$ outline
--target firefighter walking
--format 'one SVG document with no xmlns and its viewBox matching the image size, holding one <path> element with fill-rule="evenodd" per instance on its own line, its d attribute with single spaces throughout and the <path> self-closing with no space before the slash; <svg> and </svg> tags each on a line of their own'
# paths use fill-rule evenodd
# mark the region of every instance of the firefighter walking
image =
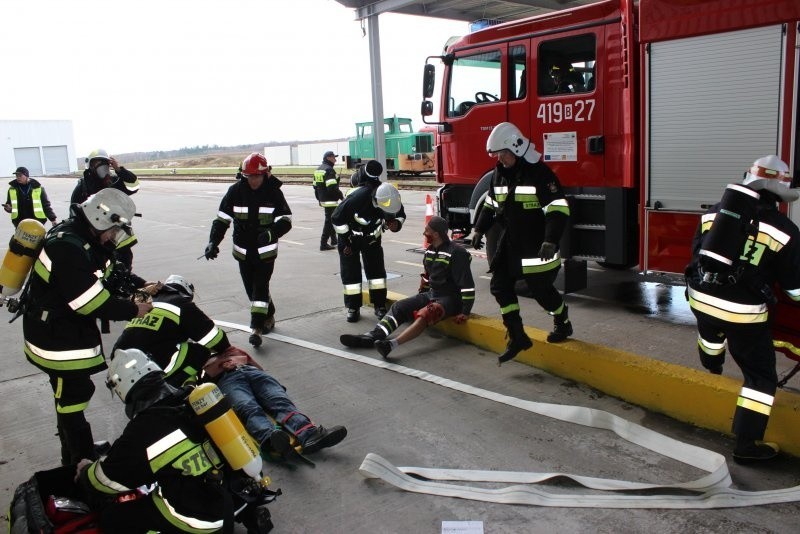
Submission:
<svg viewBox="0 0 800 534">
<path fill-rule="evenodd" d="M 205 259 L 212 260 L 218 256 L 219 246 L 229 227 L 233 224 L 233 240 L 232 253 L 239 265 L 240 275 L 248 298 L 251 302 L 250 344 L 258 348 L 262 342 L 262 334 L 270 331 L 274 326 L 275 307 L 270 294 L 270 282 L 278 252 L 278 240 L 292 228 L 291 211 L 281 190 L 282 182 L 272 175 L 266 157 L 259 153 L 252 153 L 244 159 L 241 168 L 241 178 L 230 187 L 221 201 L 216 219 L 212 223 L 209 240 L 204 253 Z"/>
<path fill-rule="evenodd" d="M 324 220 L 320 243 L 320 251 L 332 250 L 336 247 L 338 240 L 331 221 L 331 216 L 336 207 L 343 198 L 339 185 L 340 179 L 334 169 L 337 156 L 333 151 L 326 151 L 323 156 L 323 161 L 314 173 L 313 185 L 316 198 L 324 211 Z"/>
<path fill-rule="evenodd" d="M 386 313 L 386 300 L 387 296 L 386 275 L 381 237 L 385 225 L 391 232 L 398 232 L 406 219 L 399 193 L 393 185 L 379 182 L 383 167 L 378 161 L 370 160 L 354 174 L 352 181 L 359 184 L 339 205 L 332 215 L 332 221 L 337 234 L 341 276 L 348 322 L 357 322 L 360 318 L 360 308 L 362 304 L 362 286 L 361 259 L 368 282 L 370 300 L 374 306 L 376 316 L 381 319 Z"/>
<path fill-rule="evenodd" d="M 549 343 L 562 342 L 572 335 L 573 329 L 568 317 L 567 307 L 561 295 L 553 285 L 561 266 L 558 244 L 568 222 L 570 211 L 558 178 L 541 159 L 541 154 L 535 150 L 535 145 L 521 133 L 515 125 L 505 122 L 494 127 L 487 141 L 487 152 L 498 159 L 487 196 L 475 226 L 472 243 L 476 249 L 482 248 L 483 235 L 496 223 L 500 228 L 498 243 L 490 267 L 492 274 L 490 289 L 499 305 L 509 339 L 506 350 L 498 359 L 499 364 L 512 359 L 521 351 L 532 347 L 532 342 L 525 333 L 514 283 L 520 279 L 525 281 L 534 298 L 545 311 L 554 317 L 554 329 L 546 336 Z"/>
<path fill-rule="evenodd" d="M 50 230 L 31 273 L 23 320 L 24 352 L 29 362 L 48 374 L 54 394 L 58 432 L 62 446 L 62 463 L 68 464 L 95 457 L 91 427 L 83 414 L 95 390 L 91 375 L 106 369 L 100 331 L 96 323 L 97 319 L 124 320 L 145 315 L 151 306 L 114 295 L 105 284 L 114 269 L 111 261 L 114 248 L 131 234 L 130 222 L 135 212 L 135 205 L 128 197 L 115 189 L 104 189 L 80 205 L 71 205 L 71 217 Z"/>
<path fill-rule="evenodd" d="M 699 354 L 702 365 L 712 373 L 721 375 L 727 349 L 745 377 L 735 409 L 732 431 L 737 436 L 733 457 L 737 463 L 749 463 L 771 459 L 779 453 L 777 444 L 763 442 L 777 386 L 776 360 L 769 320 L 769 305 L 776 302 L 772 289 L 776 282 L 794 302 L 800 302 L 800 230 L 789 218 L 778 210 L 778 202 L 794 202 L 800 195 L 800 191 L 789 187 L 788 166 L 775 155 L 757 159 L 746 173 L 742 184 L 729 185 L 723 198 L 703 216 L 693 243 L 693 260 L 687 269 L 687 295 L 691 309 L 697 320 Z"/>
</svg>

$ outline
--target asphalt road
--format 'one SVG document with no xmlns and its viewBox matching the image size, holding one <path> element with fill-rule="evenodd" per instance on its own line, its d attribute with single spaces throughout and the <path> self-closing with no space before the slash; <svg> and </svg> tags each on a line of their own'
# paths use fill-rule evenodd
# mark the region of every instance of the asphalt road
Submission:
<svg viewBox="0 0 800 534">
<path fill-rule="evenodd" d="M 350 434 L 339 446 L 316 453 L 317 468 L 267 464 L 267 471 L 283 494 L 271 508 L 278 533 L 440 533 L 443 521 L 479 521 L 487 533 L 591 532 L 797 532 L 797 503 L 714 510 L 612 509 L 560 508 L 494 504 L 404 492 L 378 480 L 366 480 L 357 470 L 367 453 L 377 453 L 397 465 L 493 470 L 558 472 L 659 483 L 693 480 L 703 472 L 625 441 L 611 433 L 565 423 L 321 351 L 268 338 L 258 351 L 248 346 L 246 333 L 230 330 L 231 342 L 245 349 L 284 384 L 299 408 L 321 425 L 345 424 Z M 145 182 L 134 199 L 143 218 L 136 220 L 135 272 L 148 279 L 163 280 L 171 273 L 182 274 L 195 284 L 197 303 L 215 319 L 241 324 L 248 322 L 248 304 L 226 238 L 217 261 L 197 260 L 206 245 L 210 225 L 226 185 L 215 183 Z M 516 362 L 496 368 L 495 355 L 431 331 L 392 354 L 397 364 L 521 399 L 604 410 L 679 440 L 729 456 L 731 438 L 677 422 L 581 385 Z M 649 281 L 631 272 L 612 273 L 592 269 L 589 289 L 567 297 L 577 338 L 697 368 L 694 327 L 682 298 L 682 290 L 660 280 Z M 292 231 L 282 240 L 271 290 L 278 309 L 275 334 L 340 350 L 339 334 L 364 332 L 374 326 L 370 308 L 364 307 L 360 324 L 345 323 L 336 251 L 318 251 L 322 214 L 309 187 L 285 186 L 284 191 L 294 213 Z M 50 389 L 45 376 L 25 361 L 21 348 L 21 323 L 0 322 L 0 342 L 4 348 L 0 379 L 0 499 L 5 510 L 15 487 L 36 471 L 58 465 L 58 447 Z M 421 256 L 412 250 L 421 245 L 425 192 L 403 191 L 408 221 L 402 232 L 385 236 L 385 248 L 390 290 L 409 295 L 417 288 Z M 734 487 L 752 491 L 789 487 L 799 483 L 800 468 L 796 459 L 785 456 L 758 470 L 729 463 Z M 97 392 L 87 413 L 97 439 L 114 439 L 127 422 L 120 403 L 103 387 L 103 375 L 96 375 Z M 478 294 L 475 313 L 496 317 L 496 305 L 489 294 L 483 259 L 472 261 Z M 60 218 L 66 214 L 72 179 L 43 179 Z M 522 305 L 527 325 L 547 330 L 552 320 L 527 299 Z M 576 495 L 582 491 L 575 483 L 559 478 L 543 486 L 546 491 Z M 104 345 L 110 348 L 122 325 L 115 324 Z M 352 352 L 381 360 L 371 349 Z M 725 369 L 735 378 L 737 369 Z"/>
</svg>

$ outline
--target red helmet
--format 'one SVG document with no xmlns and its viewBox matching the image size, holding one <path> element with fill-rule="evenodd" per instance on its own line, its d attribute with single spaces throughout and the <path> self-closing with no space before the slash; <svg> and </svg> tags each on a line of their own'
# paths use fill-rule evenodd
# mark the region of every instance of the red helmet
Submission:
<svg viewBox="0 0 800 534">
<path fill-rule="evenodd" d="M 267 173 L 269 169 L 268 163 L 266 157 L 260 153 L 252 153 L 244 159 L 241 168 L 242 175 L 262 175 Z"/>
</svg>

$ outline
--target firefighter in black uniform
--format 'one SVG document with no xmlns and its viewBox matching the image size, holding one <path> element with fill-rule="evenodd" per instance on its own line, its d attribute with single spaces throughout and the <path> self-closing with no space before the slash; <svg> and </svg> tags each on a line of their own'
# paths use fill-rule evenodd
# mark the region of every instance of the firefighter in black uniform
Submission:
<svg viewBox="0 0 800 534">
<path fill-rule="evenodd" d="M 359 321 L 362 302 L 361 283 L 361 258 L 363 257 L 364 272 L 368 280 L 370 300 L 374 305 L 376 317 L 382 318 L 386 313 L 386 273 L 381 238 L 384 226 L 393 232 L 398 232 L 406 219 L 398 190 L 390 184 L 379 182 L 383 167 L 378 161 L 371 160 L 354 173 L 353 182 L 359 184 L 357 188 L 351 191 L 335 210 L 331 219 L 338 237 L 341 278 L 344 288 L 344 303 L 347 309 L 347 322 Z"/>
<path fill-rule="evenodd" d="M 524 137 L 515 125 L 506 122 L 497 125 L 487 139 L 487 152 L 498 159 L 487 196 L 475 226 L 472 243 L 476 249 L 481 248 L 483 236 L 495 222 L 501 227 L 498 244 L 490 266 L 492 273 L 490 288 L 501 309 L 502 318 L 508 332 L 509 340 L 506 351 L 499 357 L 498 364 L 513 359 L 521 351 L 531 347 L 532 343 L 524 330 L 514 283 L 523 278 L 536 301 L 554 318 L 554 330 L 548 334 L 547 341 L 552 343 L 564 341 L 573 333 L 565 302 L 553 284 L 561 265 L 558 244 L 566 227 L 570 213 L 568 204 L 557 177 L 541 159 L 541 155 L 530 140 Z"/>
<path fill-rule="evenodd" d="M 123 350 L 117 349 L 110 365 L 107 384 L 125 403 L 125 413 L 131 420 L 103 458 L 93 462 L 84 459 L 78 464 L 76 477 L 79 486 L 88 494 L 91 507 L 99 512 L 101 531 L 112 533 L 139 533 L 146 532 L 211 534 L 222 531 L 224 527 L 232 528 L 233 511 L 242 507 L 243 503 L 232 488 L 246 480 L 241 471 L 232 471 L 226 464 L 187 401 L 189 388 L 175 388 L 165 382 L 161 369 L 138 349 Z M 244 522 L 248 532 L 267 532 L 272 526 L 265 506 L 254 503 L 238 519 Z M 147 494 L 131 499 L 114 499 L 120 495 L 154 483 L 153 489 Z"/>
<path fill-rule="evenodd" d="M 331 216 L 338 203 L 343 199 L 343 195 L 339 187 L 339 178 L 333 167 L 335 165 L 337 156 L 333 151 L 327 151 L 323 156 L 323 160 L 321 164 L 314 173 L 314 178 L 313 185 L 316 198 L 324 211 L 324 222 L 320 244 L 320 250 L 325 251 L 334 249 L 337 244 L 337 238 L 331 222 Z"/>
<path fill-rule="evenodd" d="M 58 428 L 62 446 L 62 463 L 69 464 L 94 455 L 92 432 L 84 413 L 94 391 L 91 375 L 106 368 L 100 332 L 95 320 L 127 320 L 145 315 L 152 305 L 116 296 L 108 284 L 114 273 L 113 252 L 115 246 L 131 235 L 130 223 L 136 207 L 129 197 L 115 189 L 103 189 L 81 205 L 70 206 L 71 217 L 51 229 L 46 236 L 43 248 L 34 265 L 30 278 L 23 321 L 24 351 L 29 362 L 48 374 L 54 394 Z M 140 288 L 143 281 L 137 278 L 135 285 Z"/>
<path fill-rule="evenodd" d="M 452 242 L 448 235 L 448 226 L 446 220 L 434 215 L 424 229 L 424 235 L 430 244 L 426 250 L 423 260 L 424 272 L 421 277 L 419 294 L 395 302 L 388 312 L 370 332 L 360 335 L 343 335 L 339 338 L 342 344 L 351 347 L 370 347 L 374 345 L 384 358 L 397 346 L 415 338 L 427 328 L 448 317 L 455 317 L 455 322 L 460 324 L 466 321 L 471 311 L 475 296 L 475 289 L 470 266 L 472 257 L 462 246 Z M 401 325 L 407 322 L 413 323 L 395 338 L 388 338 Z"/>
<path fill-rule="evenodd" d="M 779 450 L 777 444 L 762 442 L 765 433 L 777 386 L 776 360 L 769 320 L 769 305 L 776 302 L 772 289 L 775 283 L 795 302 L 800 302 L 800 229 L 777 208 L 778 202 L 791 202 L 798 199 L 800 191 L 789 188 L 788 166 L 775 155 L 757 159 L 746 173 L 742 184 L 729 184 L 721 202 L 712 207 L 702 218 L 693 243 L 693 260 L 687 269 L 687 295 L 691 309 L 697 319 L 699 355 L 702 365 L 714 374 L 721 374 L 727 348 L 742 372 L 744 379 L 735 411 L 732 430 L 738 439 L 732 456 L 737 463 L 747 463 L 774 458 Z"/>
<path fill-rule="evenodd" d="M 115 348 L 125 349 L 136 348 L 146 352 L 164 371 L 168 382 L 172 385 L 179 387 L 197 380 L 198 375 L 212 353 L 224 351 L 230 344 L 225 333 L 193 302 L 194 286 L 181 276 L 173 274 L 166 279 L 163 285 L 153 297 L 153 309 L 143 317 L 132 319 L 128 324 L 117 341 Z"/>
<path fill-rule="evenodd" d="M 140 184 L 136 175 L 121 165 L 103 149 L 95 149 L 85 158 L 86 168 L 82 177 L 78 182 L 72 193 L 70 203 L 75 204 L 80 204 L 99 191 L 108 187 L 114 188 L 129 196 L 138 192 Z M 130 269 L 132 265 L 133 257 L 131 248 L 136 244 L 137 240 L 134 235 L 130 235 L 118 245 L 117 256 Z M 117 176 L 112 175 L 110 171 L 112 167 Z"/>
<path fill-rule="evenodd" d="M 272 175 L 265 156 L 259 153 L 252 153 L 242 163 L 241 174 L 243 178 L 230 187 L 221 202 L 216 218 L 212 224 L 209 241 L 204 254 L 208 260 L 216 258 L 219 252 L 219 245 L 231 224 L 233 224 L 233 256 L 238 261 L 241 278 L 248 298 L 251 302 L 251 313 L 249 342 L 255 347 L 260 347 L 262 340 L 261 335 L 270 331 L 274 326 L 275 307 L 271 298 L 269 287 L 275 260 L 278 254 L 278 240 L 292 228 L 291 211 L 280 188 L 282 183 Z"/>
</svg>

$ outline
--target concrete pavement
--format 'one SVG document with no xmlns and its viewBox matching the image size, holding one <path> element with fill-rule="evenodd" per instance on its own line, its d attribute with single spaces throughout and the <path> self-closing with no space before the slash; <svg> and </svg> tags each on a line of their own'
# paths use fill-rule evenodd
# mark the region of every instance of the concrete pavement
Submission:
<svg viewBox="0 0 800 534">
<path fill-rule="evenodd" d="M 703 473 L 620 440 L 613 435 L 535 416 L 374 368 L 336 359 L 314 351 L 269 340 L 253 355 L 286 386 L 299 407 L 322 425 L 346 424 L 350 435 L 340 446 L 317 454 L 317 469 L 270 466 L 270 474 L 285 493 L 272 508 L 278 532 L 440 532 L 442 520 L 482 520 L 488 532 L 621 532 L 752 531 L 792 532 L 796 527 L 797 504 L 787 504 L 747 509 L 698 511 L 549 509 L 479 503 L 404 493 L 380 482 L 364 480 L 356 470 L 367 452 L 376 452 L 398 464 L 500 470 L 558 470 L 596 476 L 646 481 L 689 480 Z M 472 266 L 478 287 L 477 316 L 460 328 L 447 324 L 396 350 L 392 357 L 401 364 L 523 399 L 586 406 L 614 413 L 681 440 L 728 455 L 732 444 L 727 435 L 740 378 L 734 365 L 728 365 L 722 378 L 698 370 L 694 328 L 678 287 L 632 274 L 591 270 L 589 289 L 567 297 L 576 331 L 575 340 L 558 346 L 542 342 L 551 321 L 531 300 L 522 301 L 523 315 L 536 344 L 516 361 L 497 368 L 494 360 L 504 344 L 481 258 L 476 258 Z M 199 261 L 225 184 L 146 183 L 134 199 L 143 217 L 134 224 L 141 243 L 135 248 L 135 271 L 146 278 L 163 280 L 171 272 L 183 274 L 197 286 L 197 301 L 213 318 L 240 323 L 247 322 L 247 304 L 234 260 L 227 254 L 231 236 L 223 242 L 221 257 L 213 262 Z M 339 348 L 338 334 L 366 332 L 374 323 L 368 307 L 358 325 L 344 323 L 336 253 L 318 251 L 321 214 L 309 187 L 285 186 L 285 192 L 294 212 L 294 228 L 282 242 L 271 291 L 278 307 L 276 333 Z M 21 350 L 21 323 L 0 324 L 0 342 L 6 347 L 0 372 L 0 501 L 9 502 L 13 488 L 37 470 L 56 465 L 58 447 L 47 378 L 24 360 Z M 416 289 L 422 256 L 409 250 L 421 245 L 425 193 L 403 192 L 409 219 L 404 231 L 384 237 L 390 290 L 408 295 Z M 758 469 L 730 465 L 735 487 L 752 490 L 796 485 L 800 471 L 796 459 L 784 455 L 774 464 Z M 97 438 L 117 436 L 126 422 L 119 403 L 107 393 L 98 374 L 97 391 L 88 413 Z M 782 427 L 794 425 L 796 394 L 781 392 L 770 426 L 785 450 L 796 451 L 799 438 Z M 74 181 L 43 179 L 51 199 L 67 199 Z M 248 349 L 246 335 L 231 331 L 231 342 Z M 577 491 L 572 483 L 554 483 L 556 492 Z M 109 348 L 122 325 L 116 325 L 104 344 Z M 58 217 L 66 215 L 66 201 L 56 202 Z M 779 360 L 783 371 L 792 365 L 788 360 Z M 357 351 L 378 358 L 373 351 Z"/>
</svg>

